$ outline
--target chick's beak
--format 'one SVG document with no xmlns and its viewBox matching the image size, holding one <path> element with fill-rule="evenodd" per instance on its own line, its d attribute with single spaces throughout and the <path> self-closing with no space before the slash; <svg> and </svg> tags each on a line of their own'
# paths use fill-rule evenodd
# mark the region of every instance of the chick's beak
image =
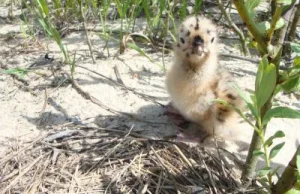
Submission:
<svg viewBox="0 0 300 194">
<path fill-rule="evenodd" d="M 206 48 L 204 47 L 204 43 L 203 39 L 199 36 L 195 36 L 192 44 L 193 46 L 193 52 L 201 56 L 203 53 L 207 53 L 208 52 Z"/>
<path fill-rule="evenodd" d="M 199 36 L 195 36 L 193 41 L 193 45 L 194 47 L 201 46 L 202 46 L 204 42 L 203 41 L 201 37 Z"/>
</svg>

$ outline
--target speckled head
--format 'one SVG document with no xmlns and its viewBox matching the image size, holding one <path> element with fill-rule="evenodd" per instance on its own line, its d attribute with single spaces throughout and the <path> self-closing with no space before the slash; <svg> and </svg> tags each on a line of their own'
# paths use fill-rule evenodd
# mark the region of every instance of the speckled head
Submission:
<svg viewBox="0 0 300 194">
<path fill-rule="evenodd" d="M 212 21 L 206 18 L 199 16 L 194 16 L 188 18 L 183 22 L 179 28 L 178 33 L 178 42 L 175 48 L 175 52 L 179 53 L 185 57 L 191 60 L 200 60 L 204 58 L 208 55 L 213 51 L 215 51 L 215 47 L 217 40 L 217 31 L 216 27 L 212 22 Z"/>
</svg>

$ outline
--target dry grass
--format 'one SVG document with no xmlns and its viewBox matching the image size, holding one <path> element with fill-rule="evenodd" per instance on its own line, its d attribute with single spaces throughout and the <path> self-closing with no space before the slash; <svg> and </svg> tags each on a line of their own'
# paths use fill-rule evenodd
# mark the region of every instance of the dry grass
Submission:
<svg viewBox="0 0 300 194">
<path fill-rule="evenodd" d="M 153 140 L 144 138 L 130 129 L 123 131 L 100 128 L 74 127 L 69 126 L 55 130 L 31 142 L 19 142 L 10 140 L 11 144 L 0 161 L 0 187 L 1 193 L 126 193 L 164 193 L 168 194 L 175 193 L 232 193 L 238 190 L 238 182 L 224 160 L 207 150 L 197 147 L 191 148 L 182 144 L 160 140 Z"/>
</svg>

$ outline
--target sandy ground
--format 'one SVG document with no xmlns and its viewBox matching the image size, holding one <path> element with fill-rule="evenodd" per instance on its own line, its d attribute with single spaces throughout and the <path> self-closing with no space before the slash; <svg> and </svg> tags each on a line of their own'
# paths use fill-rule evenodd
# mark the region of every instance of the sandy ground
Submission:
<svg viewBox="0 0 300 194">
<path fill-rule="evenodd" d="M 89 33 L 95 52 L 96 64 L 92 64 L 85 37 L 83 32 L 73 32 L 64 37 L 64 42 L 71 53 L 76 53 L 76 64 L 97 72 L 117 82 L 115 67 L 119 70 L 120 76 L 126 86 L 132 88 L 135 92 L 130 91 L 119 86 L 113 82 L 94 73 L 79 67 L 75 69 L 75 79 L 82 89 L 100 101 L 106 108 L 99 106 L 84 98 L 69 84 L 60 84 L 66 77 L 59 71 L 52 74 L 51 67 L 56 68 L 58 67 L 69 73 L 69 66 L 62 66 L 60 62 L 62 57 L 56 44 L 45 39 L 38 42 L 33 40 L 21 38 L 21 24 L 9 24 L 0 20 L 0 58 L 2 68 L 27 67 L 37 62 L 45 61 L 44 57 L 46 53 L 50 53 L 49 57 L 54 57 L 54 61 L 31 72 L 23 78 L 28 85 L 14 79 L 9 75 L 0 73 L 0 136 L 1 147 L 0 152 L 5 150 L 5 146 L 11 143 L 12 138 L 22 141 L 38 137 L 43 133 L 57 127 L 66 125 L 71 122 L 78 124 L 90 126 L 100 125 L 110 128 L 124 127 L 128 129 L 132 127 L 132 131 L 140 131 L 152 138 L 168 137 L 176 134 L 176 128 L 163 113 L 163 108 L 157 103 L 168 104 L 169 98 L 164 85 L 165 74 L 162 68 L 163 64 L 161 52 L 155 52 L 149 55 L 155 63 L 150 62 L 147 58 L 139 55 L 136 51 L 128 49 L 121 55 L 115 55 L 118 51 L 118 45 L 111 43 L 109 49 L 112 56 L 108 57 L 103 47 L 105 43 L 96 33 Z M 267 136 L 274 134 L 278 130 L 283 130 L 287 136 L 279 141 L 286 141 L 285 146 L 273 160 L 273 166 L 286 165 L 294 153 L 300 142 L 300 120 L 273 119 L 268 127 Z M 252 63 L 230 58 L 221 58 L 220 64 L 227 68 L 235 77 L 239 86 L 244 89 L 252 90 L 254 85 L 256 65 Z M 245 159 L 247 145 L 251 138 L 251 129 L 245 125 L 243 129 L 246 135 L 243 146 L 230 141 L 228 149 Z M 300 104 L 295 96 L 280 94 L 277 98 L 277 103 L 300 109 Z M 224 39 L 220 41 L 220 52 L 225 53 L 240 54 L 236 47 L 239 43 Z M 132 114 L 138 121 L 115 114 L 113 110 Z M 172 55 L 168 53 L 165 57 L 166 68 L 170 67 L 172 60 Z M 58 82 L 60 87 L 44 87 Z M 10 34 L 18 34 L 17 38 L 8 38 Z M 0 13 L 6 15 L 3 9 Z M 142 49 L 149 50 L 148 46 Z M 264 166 L 262 161 L 259 166 Z M 135 93 L 136 91 L 144 96 Z"/>
</svg>

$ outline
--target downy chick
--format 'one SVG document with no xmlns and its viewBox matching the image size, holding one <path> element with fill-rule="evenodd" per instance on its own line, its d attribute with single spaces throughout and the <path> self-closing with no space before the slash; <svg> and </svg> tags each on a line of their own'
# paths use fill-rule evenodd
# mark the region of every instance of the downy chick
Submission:
<svg viewBox="0 0 300 194">
<path fill-rule="evenodd" d="M 231 109 L 215 102 L 214 99 L 221 99 L 240 109 L 243 105 L 241 98 L 237 94 L 230 86 L 229 82 L 232 82 L 232 77 L 226 70 L 219 68 L 218 58 L 217 31 L 216 27 L 209 19 L 198 16 L 194 16 L 186 19 L 179 28 L 178 33 L 178 44 L 174 46 L 174 60 L 173 65 L 167 75 L 166 82 L 167 89 L 170 95 L 173 105 L 185 119 L 197 123 L 210 135 L 215 134 L 219 136 L 231 136 L 233 135 L 231 130 L 238 121 L 236 113 Z"/>
</svg>

